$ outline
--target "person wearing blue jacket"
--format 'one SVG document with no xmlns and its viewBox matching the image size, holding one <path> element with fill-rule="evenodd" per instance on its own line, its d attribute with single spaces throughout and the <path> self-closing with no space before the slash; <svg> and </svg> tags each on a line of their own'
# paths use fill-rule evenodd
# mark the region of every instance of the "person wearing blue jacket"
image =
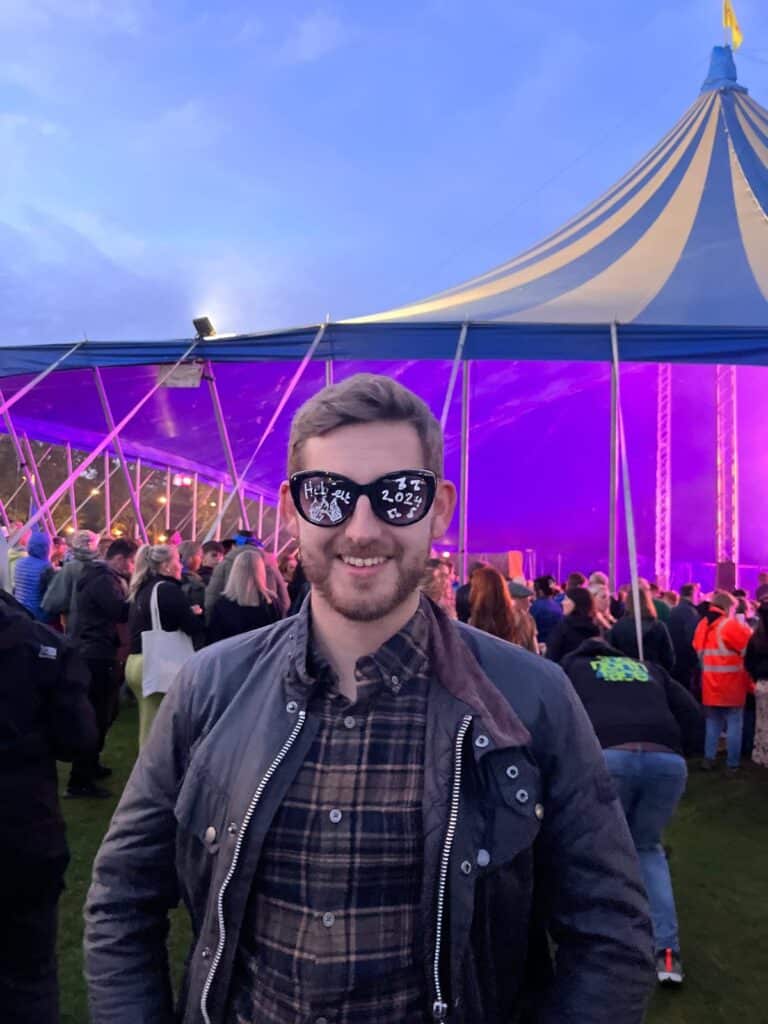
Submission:
<svg viewBox="0 0 768 1024">
<path fill-rule="evenodd" d="M 42 606 L 42 600 L 44 592 L 44 582 L 48 582 L 49 572 L 52 568 L 49 557 L 51 542 L 47 534 L 32 531 L 27 547 L 27 556 L 19 560 L 16 566 L 14 581 L 14 596 L 33 616 L 37 621 L 48 622 L 48 617 Z"/>
</svg>

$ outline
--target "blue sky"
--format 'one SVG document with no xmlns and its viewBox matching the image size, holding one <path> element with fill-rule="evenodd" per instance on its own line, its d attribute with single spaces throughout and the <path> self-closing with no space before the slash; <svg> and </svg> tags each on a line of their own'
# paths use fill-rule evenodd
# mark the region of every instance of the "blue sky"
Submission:
<svg viewBox="0 0 768 1024">
<path fill-rule="evenodd" d="M 180 336 L 191 333 L 190 317 L 208 310 L 221 331 L 250 331 L 372 312 L 432 293 L 503 261 L 555 228 L 615 181 L 667 131 L 695 98 L 707 70 L 710 47 L 722 39 L 719 0 L 632 3 L 492 0 L 392 0 L 388 4 L 150 0 L 0 0 L 0 31 L 4 54 L 0 72 L 0 302 L 3 310 L 0 342 Z M 746 41 L 737 57 L 740 79 L 760 102 L 768 106 L 768 7 L 760 0 L 734 0 Z"/>
</svg>

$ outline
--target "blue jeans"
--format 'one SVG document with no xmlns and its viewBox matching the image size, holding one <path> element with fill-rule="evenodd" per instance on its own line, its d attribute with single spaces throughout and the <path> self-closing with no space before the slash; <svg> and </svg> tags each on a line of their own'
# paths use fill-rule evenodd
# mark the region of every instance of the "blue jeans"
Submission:
<svg viewBox="0 0 768 1024">
<path fill-rule="evenodd" d="M 663 830 L 669 822 L 686 787 L 687 769 L 684 757 L 673 753 L 657 752 L 637 752 L 607 748 L 604 753 L 607 768 L 615 783 L 638 855 L 650 906 L 656 949 L 680 950 L 677 916 L 668 862 L 661 842 Z"/>
<path fill-rule="evenodd" d="M 727 766 L 732 769 L 740 766 L 744 712 L 743 707 L 706 707 L 705 758 L 710 761 L 715 761 L 719 739 L 724 729 L 726 729 L 727 745 Z"/>
</svg>

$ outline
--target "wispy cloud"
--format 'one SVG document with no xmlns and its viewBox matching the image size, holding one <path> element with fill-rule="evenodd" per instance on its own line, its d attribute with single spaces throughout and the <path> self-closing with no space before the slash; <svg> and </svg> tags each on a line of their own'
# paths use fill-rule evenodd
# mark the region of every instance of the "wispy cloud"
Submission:
<svg viewBox="0 0 768 1024">
<path fill-rule="evenodd" d="M 139 30 L 141 23 L 141 0 L 0 0 L 0 26 L 4 29 L 44 29 L 66 21 L 87 22 L 95 29 L 134 34 Z"/>
<path fill-rule="evenodd" d="M 230 123 L 202 100 L 194 98 L 162 112 L 156 117 L 137 126 L 131 136 L 131 145 L 144 151 L 154 150 L 166 152 L 170 149 L 185 153 L 203 151 L 216 144 L 230 130 Z"/>
<path fill-rule="evenodd" d="M 353 36 L 352 30 L 334 14 L 319 10 L 301 19 L 296 21 L 290 33 L 278 50 L 277 59 L 279 63 L 290 64 L 310 63 L 321 59 L 334 52 L 347 44 Z"/>
</svg>

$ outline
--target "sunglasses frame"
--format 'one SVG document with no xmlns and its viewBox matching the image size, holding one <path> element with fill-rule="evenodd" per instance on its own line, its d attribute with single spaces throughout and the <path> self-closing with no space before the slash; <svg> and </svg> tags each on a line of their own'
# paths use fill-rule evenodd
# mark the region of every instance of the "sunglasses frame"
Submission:
<svg viewBox="0 0 768 1024">
<path fill-rule="evenodd" d="M 378 519 L 390 526 L 397 527 L 406 527 L 422 521 L 428 513 L 434 503 L 437 491 L 438 478 L 433 471 L 406 469 L 384 474 L 366 484 L 360 484 L 341 474 L 320 470 L 306 470 L 292 474 L 289 480 L 289 488 L 297 512 L 307 523 L 322 528 L 338 528 L 351 519 L 360 496 L 364 495 L 368 498 L 374 513 Z M 302 485 L 306 480 L 320 477 L 330 478 L 335 486 L 340 486 L 349 491 L 351 498 L 349 512 L 338 522 L 318 522 L 312 519 L 302 506 Z M 393 520 L 386 515 L 387 510 L 376 493 L 376 488 L 383 481 L 395 481 L 403 477 L 418 478 L 425 485 L 426 493 L 425 508 L 419 518 L 402 521 Z M 392 508 L 398 507 L 393 501 Z"/>
</svg>

